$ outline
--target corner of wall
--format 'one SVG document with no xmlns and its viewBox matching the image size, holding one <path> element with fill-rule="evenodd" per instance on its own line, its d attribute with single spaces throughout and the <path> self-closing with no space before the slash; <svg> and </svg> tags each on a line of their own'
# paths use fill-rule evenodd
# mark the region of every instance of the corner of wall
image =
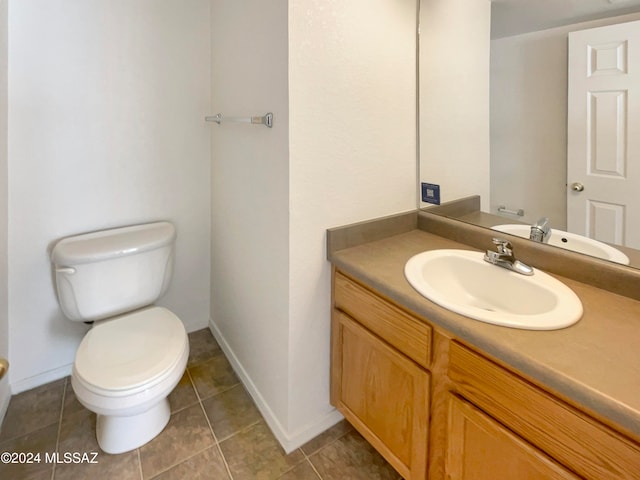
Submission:
<svg viewBox="0 0 640 480">
<path fill-rule="evenodd" d="M 247 390 L 270 429 L 286 453 L 290 453 L 294 450 L 315 437 L 340 421 L 344 417 L 336 410 L 332 410 L 319 420 L 293 433 L 290 432 L 284 427 L 266 401 L 242 364 L 239 358 L 234 353 L 231 347 L 212 319 L 209 319 L 209 328 L 231 364 L 234 371 L 243 385 Z"/>
</svg>

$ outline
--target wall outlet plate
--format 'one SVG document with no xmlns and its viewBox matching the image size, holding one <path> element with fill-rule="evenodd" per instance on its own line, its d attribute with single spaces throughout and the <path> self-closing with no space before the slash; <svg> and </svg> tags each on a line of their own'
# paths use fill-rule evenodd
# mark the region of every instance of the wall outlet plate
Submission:
<svg viewBox="0 0 640 480">
<path fill-rule="evenodd" d="M 440 185 L 436 184 L 427 183 L 421 182 L 421 196 L 423 202 L 438 205 L 440 205 Z"/>
</svg>

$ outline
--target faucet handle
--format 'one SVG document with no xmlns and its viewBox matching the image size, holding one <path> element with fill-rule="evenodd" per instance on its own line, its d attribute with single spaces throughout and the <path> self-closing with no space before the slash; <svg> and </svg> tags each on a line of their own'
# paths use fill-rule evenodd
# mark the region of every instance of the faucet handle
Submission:
<svg viewBox="0 0 640 480">
<path fill-rule="evenodd" d="M 507 240 L 495 237 L 491 240 L 497 247 L 498 252 L 501 254 L 511 255 L 512 254 L 512 250 L 513 248 L 511 243 Z"/>
<path fill-rule="evenodd" d="M 544 216 L 546 217 L 541 217 L 536 223 L 531 226 L 534 228 L 538 228 L 542 230 L 546 230 L 550 227 L 548 226 L 549 222 L 549 217 Z"/>
<path fill-rule="evenodd" d="M 546 242 L 546 241 L 551 233 L 551 230 L 549 224 L 549 217 L 542 217 L 535 223 L 531 226 L 530 230 L 530 234 L 529 238 L 534 241 L 541 242 Z"/>
</svg>

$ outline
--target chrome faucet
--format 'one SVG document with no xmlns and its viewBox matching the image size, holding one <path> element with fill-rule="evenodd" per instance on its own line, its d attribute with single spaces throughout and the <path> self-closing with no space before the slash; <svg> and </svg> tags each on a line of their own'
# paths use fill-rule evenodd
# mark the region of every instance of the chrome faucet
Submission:
<svg viewBox="0 0 640 480">
<path fill-rule="evenodd" d="M 537 242 L 543 243 L 547 241 L 551 232 L 549 224 L 549 217 L 542 217 L 535 223 L 531 226 L 530 235 L 530 239 Z"/>
<path fill-rule="evenodd" d="M 493 242 L 497 247 L 497 251 L 487 250 L 484 256 L 484 260 L 491 264 L 499 266 L 523 275 L 529 276 L 534 274 L 533 268 L 515 259 L 512 245 L 509 241 L 498 238 L 493 238 Z"/>
</svg>

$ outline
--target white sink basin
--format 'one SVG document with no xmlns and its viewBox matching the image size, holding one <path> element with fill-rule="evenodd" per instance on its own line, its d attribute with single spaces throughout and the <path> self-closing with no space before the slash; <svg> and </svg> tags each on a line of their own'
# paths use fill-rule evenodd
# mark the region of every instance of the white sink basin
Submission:
<svg viewBox="0 0 640 480">
<path fill-rule="evenodd" d="M 629 264 L 629 258 L 622 252 L 602 242 L 579 235 L 554 229 L 551 229 L 547 244 L 567 249 L 572 251 L 623 264 Z M 492 227 L 495 230 L 525 238 L 529 238 L 530 232 L 530 226 L 522 224 L 505 224 Z"/>
<path fill-rule="evenodd" d="M 540 270 L 534 269 L 534 275 L 526 276 L 489 263 L 483 260 L 483 253 L 463 250 L 443 249 L 420 253 L 409 259 L 405 266 L 405 276 L 411 285 L 422 295 L 433 302 L 449 310 L 474 319 L 493 324 L 515 328 L 537 330 L 550 330 L 563 328 L 574 324 L 581 318 L 583 311 L 581 302 L 572 290 L 561 282 Z"/>
</svg>

